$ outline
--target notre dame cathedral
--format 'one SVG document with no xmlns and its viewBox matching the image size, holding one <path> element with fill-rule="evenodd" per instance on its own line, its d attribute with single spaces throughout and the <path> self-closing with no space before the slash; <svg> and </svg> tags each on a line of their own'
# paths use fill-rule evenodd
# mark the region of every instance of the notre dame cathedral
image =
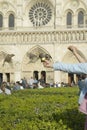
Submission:
<svg viewBox="0 0 87 130">
<path fill-rule="evenodd" d="M 53 71 L 52 69 L 44 68 L 44 67 L 39 58 L 37 58 L 38 54 L 42 52 L 45 53 L 49 54 L 52 58 L 53 62 L 59 61 L 60 62 L 70 63 L 74 63 L 78 62 L 74 55 L 67 49 L 69 45 L 75 45 L 83 53 L 86 58 L 87 54 L 87 4 L 87 0 L 0 0 L 0 78 L 5 81 L 9 82 L 13 81 L 17 81 L 24 77 L 28 79 L 32 76 L 36 77 L 36 79 L 39 79 L 42 74 L 44 76 L 47 83 L 54 82 L 61 82 L 70 83 L 74 80 L 76 83 L 78 79 L 78 75 L 66 73 L 58 71 Z"/>
</svg>

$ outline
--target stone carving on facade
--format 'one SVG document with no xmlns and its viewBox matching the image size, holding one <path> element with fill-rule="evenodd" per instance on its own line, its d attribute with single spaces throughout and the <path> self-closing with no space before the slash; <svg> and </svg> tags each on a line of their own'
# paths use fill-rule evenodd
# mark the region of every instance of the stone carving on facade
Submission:
<svg viewBox="0 0 87 130">
<path fill-rule="evenodd" d="M 71 1 L 72 8 L 77 8 L 79 5 L 79 0 L 72 0 L 72 3 Z"/>
<path fill-rule="evenodd" d="M 3 2 L 2 5 L 2 9 L 5 11 L 7 11 L 9 7 L 9 4 L 7 2 Z"/>
<path fill-rule="evenodd" d="M 16 32 L 18 33 L 12 32 L 7 33 L 9 32 L 2 33 L 4 32 L 1 32 L 0 35 L 0 43 L 1 41 L 0 45 L 9 44 L 7 45 L 12 44 L 10 45 L 15 44 L 13 45 L 18 44 L 22 44 L 20 45 L 24 44 L 28 44 L 28 43 L 30 44 L 35 43 L 39 44 L 37 43 L 43 43 L 41 44 L 45 43 L 50 42 L 48 43 L 52 42 L 51 43 L 56 41 L 57 42 L 66 41 L 68 42 L 70 40 L 74 41 L 72 42 L 77 41 L 77 42 L 80 41 L 80 42 L 84 40 L 85 42 L 86 38 L 86 34 L 87 34 L 86 30 L 82 31 L 84 30 L 77 30 L 79 31 L 75 30 L 68 30 L 70 31 L 66 30 L 68 31 L 44 31 L 36 32 L 30 31 L 32 32 L 25 32 L 27 33 L 23 32 L 22 33 L 20 32 Z"/>
</svg>

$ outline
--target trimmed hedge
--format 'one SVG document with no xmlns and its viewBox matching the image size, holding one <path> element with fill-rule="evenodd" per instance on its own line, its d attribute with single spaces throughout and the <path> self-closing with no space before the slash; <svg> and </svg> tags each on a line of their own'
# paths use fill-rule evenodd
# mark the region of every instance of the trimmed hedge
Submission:
<svg viewBox="0 0 87 130">
<path fill-rule="evenodd" d="M 59 88 L 53 88 L 35 89 L 28 89 L 16 91 L 11 94 L 13 95 L 0 95 L 0 130 L 82 130 L 84 129 L 85 115 L 79 112 L 78 109 L 78 97 L 79 99 L 78 92 L 78 87 L 63 87 Z"/>
</svg>

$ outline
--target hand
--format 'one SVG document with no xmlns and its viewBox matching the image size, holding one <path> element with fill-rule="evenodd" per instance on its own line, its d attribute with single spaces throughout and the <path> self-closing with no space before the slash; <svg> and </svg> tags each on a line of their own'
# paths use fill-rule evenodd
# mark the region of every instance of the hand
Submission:
<svg viewBox="0 0 87 130">
<path fill-rule="evenodd" d="M 51 68 L 53 68 L 53 62 L 50 60 L 45 60 L 43 63 L 44 67 Z"/>
<path fill-rule="evenodd" d="M 67 48 L 71 51 L 72 51 L 73 54 L 76 54 L 77 52 L 77 48 L 74 46 L 70 46 Z"/>
<path fill-rule="evenodd" d="M 87 62 L 87 60 L 82 52 L 75 47 L 73 46 L 69 46 L 68 49 L 72 52 L 79 62 L 83 62 L 81 63 Z"/>
<path fill-rule="evenodd" d="M 48 54 L 44 53 L 46 54 L 42 53 L 41 53 L 40 52 L 39 57 L 41 60 L 41 62 L 44 62 L 45 60 L 49 60 L 53 58 Z"/>
</svg>

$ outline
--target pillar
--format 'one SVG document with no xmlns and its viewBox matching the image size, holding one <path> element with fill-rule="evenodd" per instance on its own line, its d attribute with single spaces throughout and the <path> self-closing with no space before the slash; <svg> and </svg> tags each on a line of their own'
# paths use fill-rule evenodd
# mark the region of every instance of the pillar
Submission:
<svg viewBox="0 0 87 130">
<path fill-rule="evenodd" d="M 7 78 L 5 73 L 3 73 L 3 81 L 6 81 L 7 83 Z"/>
<path fill-rule="evenodd" d="M 57 82 L 61 82 L 61 72 L 59 71 L 54 71 L 54 82 L 56 83 Z"/>
<path fill-rule="evenodd" d="M 14 74 L 14 78 L 15 82 L 18 81 L 22 80 L 21 79 L 21 71 L 16 71 Z"/>
</svg>

